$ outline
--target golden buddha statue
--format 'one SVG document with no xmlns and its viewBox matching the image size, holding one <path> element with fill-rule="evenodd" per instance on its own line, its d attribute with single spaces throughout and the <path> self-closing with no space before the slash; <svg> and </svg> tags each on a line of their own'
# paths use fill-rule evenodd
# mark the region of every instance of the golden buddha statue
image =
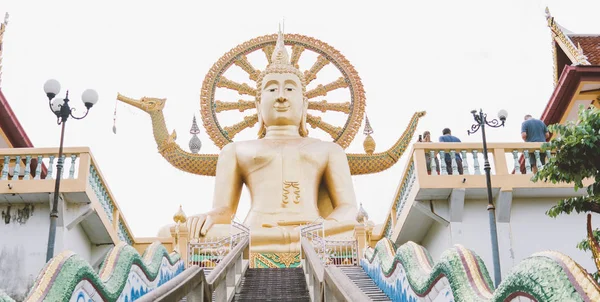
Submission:
<svg viewBox="0 0 600 302">
<path fill-rule="evenodd" d="M 242 93 L 255 96 L 256 117 L 246 119 L 245 126 L 252 125 L 252 120 L 258 123 L 258 139 L 246 141 L 228 142 L 213 139 L 222 149 L 219 155 L 209 154 L 192 154 L 184 151 L 175 142 L 176 134 L 167 132 L 162 110 L 166 99 L 144 98 L 138 100 L 118 95 L 119 100 L 143 110 L 151 115 L 155 139 L 160 153 L 174 166 L 184 171 L 202 175 L 216 176 L 212 210 L 206 213 L 190 216 L 186 222 L 190 238 L 228 236 L 231 230 L 230 223 L 236 213 L 243 185 L 247 185 L 251 198 L 251 207 L 244 224 L 249 226 L 251 235 L 251 249 L 253 253 L 298 253 L 300 239 L 299 228 L 304 225 L 319 221 L 324 223 L 325 236 L 351 236 L 357 221 L 357 206 L 351 175 L 374 173 L 385 170 L 395 164 L 408 145 L 419 119 L 425 112 L 415 113 L 408 127 L 391 149 L 374 154 L 372 148 L 365 154 L 346 154 L 341 146 L 347 146 L 348 141 L 327 142 L 308 137 L 307 120 L 314 129 L 316 118 L 306 113 L 311 104 L 305 86 L 324 63 L 320 58 L 310 71 L 303 73 L 297 67 L 297 56 L 292 55 L 292 61 L 285 47 L 283 34 L 279 32 L 267 66 L 264 71 L 258 72 L 244 63 L 245 56 L 235 56 L 237 63 L 257 81 L 256 90 L 244 84 L 234 84 L 218 73 L 218 69 L 210 69 L 209 74 L 218 76 L 205 79 L 202 93 L 211 91 L 208 84 L 231 86 Z M 346 74 L 353 77 L 350 81 L 354 85 L 356 115 L 362 119 L 364 106 L 364 94 L 360 80 L 353 69 L 348 69 Z M 345 85 L 338 80 L 333 84 L 318 86 L 317 90 L 333 89 Z M 170 226 L 164 226 L 159 232 L 159 237 L 170 237 Z M 332 59 L 344 60 L 337 52 L 329 50 Z M 302 39 L 305 43 L 314 41 L 293 34 L 293 39 Z M 358 119 L 349 129 L 360 126 Z M 228 131 L 230 141 L 236 131 Z M 314 42 L 320 47 L 329 47 L 322 43 Z M 254 40 L 261 44 L 265 37 Z M 234 49 L 225 56 L 234 56 Z"/>
<path fill-rule="evenodd" d="M 188 220 L 188 227 L 191 237 L 196 238 L 201 236 L 216 237 L 230 234 L 228 225 L 236 212 L 243 185 L 248 187 L 251 197 L 251 208 L 244 223 L 251 228 L 252 252 L 299 252 L 299 226 L 324 218 L 326 235 L 335 235 L 345 231 L 352 231 L 356 221 L 357 206 L 350 171 L 344 150 L 337 144 L 308 137 L 306 122 L 308 100 L 304 95 L 306 88 L 303 74 L 289 63 L 289 56 L 284 46 L 283 35 L 280 31 L 271 62 L 258 78 L 256 105 L 259 119 L 259 138 L 255 140 L 236 142 L 226 145 L 219 154 L 216 172 L 216 180 L 212 210 L 205 214 L 192 216 Z M 168 235 L 168 227 L 161 231 Z"/>
</svg>

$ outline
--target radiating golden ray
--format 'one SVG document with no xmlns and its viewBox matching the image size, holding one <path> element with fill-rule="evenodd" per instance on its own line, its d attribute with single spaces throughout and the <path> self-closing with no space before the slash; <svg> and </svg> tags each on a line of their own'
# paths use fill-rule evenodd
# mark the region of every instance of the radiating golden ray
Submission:
<svg viewBox="0 0 600 302">
<path fill-rule="evenodd" d="M 228 102 L 218 101 L 220 100 L 215 101 L 215 106 L 216 104 L 215 110 L 218 114 L 218 112 L 234 110 L 238 110 L 242 112 L 246 110 L 255 108 L 255 101 L 249 101 L 240 99 L 236 102 Z"/>
<path fill-rule="evenodd" d="M 292 53 L 290 63 L 298 69 L 299 69 L 298 61 L 302 53 L 305 49 L 303 46 L 296 44 L 293 46 L 292 47 Z"/>
<path fill-rule="evenodd" d="M 243 120 L 243 121 L 240 122 L 231 126 L 224 127 L 224 129 L 227 133 L 228 137 L 232 140 L 236 134 L 247 128 L 251 128 L 252 127 L 257 123 L 258 119 L 258 115 L 256 114 L 251 114 L 253 115 L 245 116 Z"/>
<path fill-rule="evenodd" d="M 265 54 L 269 64 L 271 63 L 272 56 L 275 46 L 276 45 L 267 45 L 262 48 L 262 50 Z"/>
<path fill-rule="evenodd" d="M 311 90 L 306 93 L 307 98 L 313 98 L 317 96 L 326 96 L 328 92 L 332 91 L 333 90 L 341 88 L 345 88 L 349 86 L 347 82 L 345 81 L 344 77 L 340 77 L 335 81 L 328 84 L 324 85 L 319 84 L 316 88 Z"/>
<path fill-rule="evenodd" d="M 313 128 L 317 128 L 317 127 L 326 132 L 334 139 L 336 139 L 339 135 L 343 128 L 334 126 L 328 123 L 323 121 L 320 117 L 307 114 L 307 121 L 311 126 Z"/>
<path fill-rule="evenodd" d="M 224 88 L 222 87 L 238 91 L 238 93 L 244 95 L 244 94 L 249 95 L 255 96 L 257 95 L 257 91 L 256 90 L 245 83 L 241 84 L 234 81 L 228 79 L 223 76 L 221 76 L 217 84 L 217 87 Z"/>
<path fill-rule="evenodd" d="M 316 78 L 316 74 L 325 66 L 330 63 L 324 56 L 320 55 L 319 55 L 316 61 L 310 69 L 304 72 L 305 79 L 307 85 L 313 80 Z"/>
<path fill-rule="evenodd" d="M 348 114 L 350 113 L 350 102 L 338 103 L 329 103 L 325 100 L 320 100 L 322 101 L 309 102 L 308 107 L 308 109 L 314 110 L 318 110 L 324 113 L 324 112 L 329 111 L 335 111 L 342 112 Z"/>
<path fill-rule="evenodd" d="M 238 66 L 248 73 L 251 80 L 256 81 L 259 75 L 260 75 L 260 71 L 255 69 L 249 61 L 245 55 L 240 55 L 234 62 L 234 64 Z"/>
</svg>

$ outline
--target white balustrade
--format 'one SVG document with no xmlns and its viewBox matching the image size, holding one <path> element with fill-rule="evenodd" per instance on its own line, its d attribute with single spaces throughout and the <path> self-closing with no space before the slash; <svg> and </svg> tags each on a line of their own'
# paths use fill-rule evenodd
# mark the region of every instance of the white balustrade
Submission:
<svg viewBox="0 0 600 302">
<path fill-rule="evenodd" d="M 427 155 L 425 164 L 428 166 L 432 176 L 443 175 L 458 175 L 461 167 L 464 175 L 483 175 L 482 167 L 484 163 L 483 149 L 480 143 L 416 143 L 414 155 L 421 152 Z M 488 143 L 488 158 L 491 168 L 491 174 L 532 174 L 535 169 L 541 169 L 543 166 L 552 155 L 550 150 L 542 151 L 541 147 L 542 143 Z M 438 174 L 437 162 L 439 162 L 440 169 Z M 458 158 L 462 159 L 462 163 L 458 162 Z"/>
</svg>

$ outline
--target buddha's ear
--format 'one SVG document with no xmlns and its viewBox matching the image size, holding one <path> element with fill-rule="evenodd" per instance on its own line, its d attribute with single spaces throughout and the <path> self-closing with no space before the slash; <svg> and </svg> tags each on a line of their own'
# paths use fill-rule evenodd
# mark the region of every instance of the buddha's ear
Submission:
<svg viewBox="0 0 600 302">
<path fill-rule="evenodd" d="M 307 120 L 308 98 L 304 97 L 303 100 L 303 106 L 301 123 L 299 128 L 299 132 L 300 136 L 305 137 L 309 136 L 308 135 Z"/>
<path fill-rule="evenodd" d="M 266 128 L 263 121 L 262 115 L 260 109 L 260 99 L 261 98 L 257 97 L 255 103 L 256 103 L 256 107 L 258 120 L 258 137 L 259 139 L 263 137 L 266 133 Z"/>
</svg>

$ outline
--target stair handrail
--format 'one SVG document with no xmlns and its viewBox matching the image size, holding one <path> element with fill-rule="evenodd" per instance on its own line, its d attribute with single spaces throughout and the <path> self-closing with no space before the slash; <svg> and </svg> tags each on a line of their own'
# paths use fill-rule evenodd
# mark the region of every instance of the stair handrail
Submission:
<svg viewBox="0 0 600 302">
<path fill-rule="evenodd" d="M 337 266 L 327 266 L 324 273 L 325 295 L 325 300 L 330 301 L 371 301 L 371 299 L 350 280 L 347 275 L 342 272 Z"/>
<path fill-rule="evenodd" d="M 137 302 L 174 301 L 179 301 L 193 291 L 196 295 L 201 296 L 202 300 L 211 300 L 203 297 L 211 297 L 212 295 L 203 270 L 200 266 L 195 265 L 188 268 L 177 276 L 159 287 L 136 300 Z"/>
<path fill-rule="evenodd" d="M 236 279 L 241 279 L 245 271 L 246 266 L 243 263 L 243 252 L 249 245 L 249 237 L 244 235 L 235 246 L 214 268 L 207 277 L 205 276 L 204 269 L 196 265 L 190 267 L 181 273 L 182 277 L 172 282 L 168 282 L 157 288 L 156 293 L 150 295 L 144 300 L 138 301 L 177 301 L 186 296 L 188 297 L 193 296 L 194 301 L 212 301 L 213 293 L 217 301 L 231 301 L 227 296 L 227 287 L 236 287 Z M 235 278 L 237 274 L 241 278 Z M 235 290 L 229 293 L 234 294 Z"/>
<path fill-rule="evenodd" d="M 245 265 L 243 265 L 243 257 L 244 251 L 249 245 L 249 236 L 241 238 L 240 242 L 225 256 L 206 278 L 207 283 L 209 287 L 210 294 L 215 294 L 216 301 L 230 301 L 229 297 L 227 297 L 227 287 L 236 287 L 236 275 L 240 275 L 240 280 L 245 272 Z M 235 294 L 235 290 L 230 293 Z"/>
<path fill-rule="evenodd" d="M 306 238 L 302 236 L 301 241 L 301 250 L 303 251 L 305 259 L 305 265 L 303 265 L 303 269 L 306 275 L 308 275 L 308 282 L 307 286 L 312 289 L 311 296 L 312 301 L 324 301 L 324 267 L 321 259 L 315 251 L 313 244 Z"/>
</svg>

